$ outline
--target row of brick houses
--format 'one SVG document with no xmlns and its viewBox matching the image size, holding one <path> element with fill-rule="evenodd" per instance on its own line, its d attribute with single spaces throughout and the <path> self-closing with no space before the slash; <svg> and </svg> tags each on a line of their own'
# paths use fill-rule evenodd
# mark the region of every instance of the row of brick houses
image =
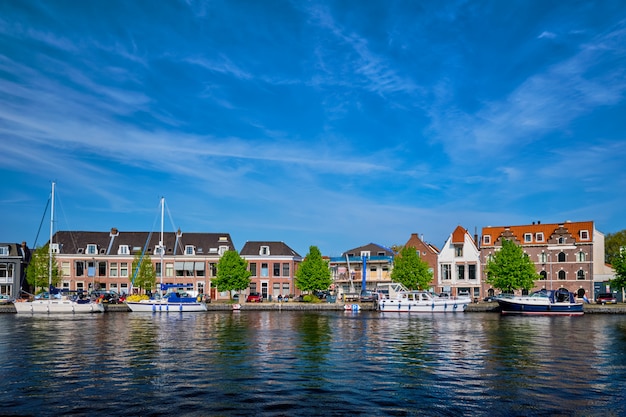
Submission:
<svg viewBox="0 0 626 417">
<path fill-rule="evenodd" d="M 432 290 L 456 295 L 466 293 L 477 299 L 494 294 L 496 290 L 485 283 L 485 265 L 504 239 L 512 240 L 521 247 L 534 263 L 541 279 L 536 282 L 536 289 L 564 287 L 582 297 L 591 297 L 608 290 L 608 280 L 612 278 L 612 271 L 604 262 L 604 235 L 596 230 L 593 221 L 552 224 L 533 223 L 529 225 L 502 227 L 484 227 L 480 239 L 461 226 L 457 226 L 440 249 L 413 233 L 404 245 L 415 248 L 421 258 L 430 265 L 433 273 Z M 122 232 L 114 228 L 109 232 L 77 232 L 61 231 L 54 234 L 52 248 L 62 274 L 60 287 L 72 290 L 104 289 L 124 293 L 132 292 L 132 264 L 136 254 L 145 251 L 151 258 L 158 281 L 174 284 L 192 284 L 198 293 L 209 294 L 213 300 L 228 299 L 231 295 L 226 292 L 218 293 L 211 282 L 216 275 L 218 261 L 226 250 L 236 250 L 229 233 L 192 233 L 172 232 L 161 235 L 144 232 Z M 272 241 L 245 242 L 239 254 L 248 261 L 252 284 L 247 292 L 259 292 L 266 299 L 299 294 L 293 277 L 303 257 L 284 243 Z M 333 280 L 332 288 L 339 294 L 361 290 L 361 284 L 364 276 L 367 289 L 375 289 L 378 284 L 391 282 L 391 274 L 395 252 L 390 248 L 372 243 L 343 252 L 341 256 L 328 258 Z M 0 244 L 0 292 L 18 298 L 30 252 L 25 244 Z"/>
</svg>

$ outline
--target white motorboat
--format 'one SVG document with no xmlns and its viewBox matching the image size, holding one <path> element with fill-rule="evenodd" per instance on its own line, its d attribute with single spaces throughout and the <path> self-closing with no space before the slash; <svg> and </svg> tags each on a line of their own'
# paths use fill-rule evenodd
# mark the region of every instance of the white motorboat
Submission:
<svg viewBox="0 0 626 417">
<path fill-rule="evenodd" d="M 134 312 L 200 312 L 207 311 L 206 303 L 191 295 L 186 292 L 193 285 L 160 284 L 161 290 L 166 292 L 163 296 L 137 301 L 126 301 L 126 305 Z"/>
<path fill-rule="evenodd" d="M 463 312 L 471 302 L 471 298 L 445 298 L 439 297 L 432 293 L 425 291 L 419 291 L 403 290 L 390 295 L 386 297 L 382 297 L 378 302 L 378 309 L 383 312 L 400 312 L 423 313 L 446 313 Z"/>
</svg>

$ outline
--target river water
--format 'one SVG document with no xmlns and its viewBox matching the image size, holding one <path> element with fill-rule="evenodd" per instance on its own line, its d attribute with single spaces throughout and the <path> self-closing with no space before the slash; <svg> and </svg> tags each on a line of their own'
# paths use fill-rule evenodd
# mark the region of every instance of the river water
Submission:
<svg viewBox="0 0 626 417">
<path fill-rule="evenodd" d="M 547 415 L 576 416 L 626 416 L 626 316 L 588 314 L 582 317 L 504 317 L 494 313 L 419 315 L 366 312 L 241 311 L 173 314 L 111 313 L 98 315 L 60 316 L 0 315 L 0 415 L 226 416 L 524 416 Z"/>
</svg>

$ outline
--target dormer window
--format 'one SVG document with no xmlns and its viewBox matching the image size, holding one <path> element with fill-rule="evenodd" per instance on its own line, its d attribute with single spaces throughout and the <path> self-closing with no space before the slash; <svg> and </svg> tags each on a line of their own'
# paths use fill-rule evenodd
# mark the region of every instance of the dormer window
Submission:
<svg viewBox="0 0 626 417">
<path fill-rule="evenodd" d="M 535 240 L 538 242 L 544 242 L 544 236 L 542 232 L 540 232 L 535 234 Z"/>
<path fill-rule="evenodd" d="M 369 258 L 370 256 L 370 251 L 361 251 L 361 257 L 364 257 Z"/>
<path fill-rule="evenodd" d="M 154 250 L 154 254 L 156 255 L 160 255 L 165 254 L 165 247 L 160 245 L 156 245 Z"/>
<path fill-rule="evenodd" d="M 463 255 L 463 246 L 461 245 L 455 245 L 455 256 L 458 257 L 462 257 Z"/>
<path fill-rule="evenodd" d="M 269 256 L 270 254 L 270 250 L 269 246 L 262 246 L 261 245 L 259 254 L 265 256 Z"/>
<path fill-rule="evenodd" d="M 51 246 L 51 252 L 54 253 L 60 253 L 60 249 L 61 245 L 58 243 L 52 243 Z"/>
<path fill-rule="evenodd" d="M 532 242 L 532 234 L 530 233 L 525 233 L 524 236 L 524 241 L 525 243 L 529 243 Z"/>
<path fill-rule="evenodd" d="M 483 244 L 488 245 L 492 244 L 491 243 L 491 236 L 489 235 L 484 235 L 483 238 Z"/>
<path fill-rule="evenodd" d="M 0 256 L 8 256 L 9 254 L 9 247 L 7 246 L 0 246 Z"/>
<path fill-rule="evenodd" d="M 229 247 L 227 246 L 219 246 L 218 252 L 220 256 L 223 255 L 227 250 L 228 252 Z"/>
<path fill-rule="evenodd" d="M 97 254 L 97 245 L 95 244 L 88 244 L 86 250 L 86 254 L 93 255 Z"/>
<path fill-rule="evenodd" d="M 589 240 L 589 232 L 586 230 L 581 230 L 580 233 L 580 239 L 583 240 Z"/>
<path fill-rule="evenodd" d="M 192 245 L 186 245 L 185 248 L 185 255 L 195 255 L 195 247 Z"/>
<path fill-rule="evenodd" d="M 130 253 L 129 246 L 127 245 L 120 245 L 118 249 L 118 255 L 127 255 Z"/>
</svg>

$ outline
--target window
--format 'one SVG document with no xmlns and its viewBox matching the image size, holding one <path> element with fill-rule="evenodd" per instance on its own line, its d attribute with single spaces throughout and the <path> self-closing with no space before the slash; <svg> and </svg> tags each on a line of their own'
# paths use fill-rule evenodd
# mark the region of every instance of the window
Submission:
<svg viewBox="0 0 626 417">
<path fill-rule="evenodd" d="M 86 254 L 87 254 L 94 255 L 92 254 L 97 254 L 97 245 L 93 244 L 89 244 L 87 245 Z"/>
<path fill-rule="evenodd" d="M 577 279 L 580 280 L 584 280 L 585 278 L 585 273 L 582 269 L 577 271 Z"/>
<path fill-rule="evenodd" d="M 128 245 L 120 245 L 118 248 L 118 255 L 127 255 L 130 253 Z"/>
<path fill-rule="evenodd" d="M 261 245 L 259 254 L 263 256 L 268 256 L 270 253 L 269 246 L 262 246 Z"/>
<path fill-rule="evenodd" d="M 218 251 L 219 255 L 223 255 L 227 250 L 228 252 L 229 247 L 227 246 L 219 246 L 219 247 Z"/>
<path fill-rule="evenodd" d="M 544 242 L 544 236 L 542 232 L 538 232 L 540 233 L 536 233 L 535 238 L 536 241 L 539 242 Z"/>
<path fill-rule="evenodd" d="M 547 273 L 546 271 L 542 271 L 538 274 L 540 275 L 540 280 L 546 280 L 547 278 Z"/>
<path fill-rule="evenodd" d="M 465 265 L 457 265 L 457 279 L 462 280 L 466 279 L 465 278 Z"/>
<path fill-rule="evenodd" d="M 62 276 L 66 277 L 70 276 L 71 271 L 70 270 L 70 262 L 66 261 L 65 261 L 61 263 L 61 266 Z"/>
<path fill-rule="evenodd" d="M 156 245 L 154 249 L 154 254 L 159 256 L 163 254 L 164 256 L 165 254 L 165 246 L 160 245 Z M 140 248 L 139 250 L 141 250 Z"/>
<path fill-rule="evenodd" d="M 543 252 L 539 254 L 539 262 L 545 264 L 547 261 L 548 256 L 547 255 L 547 254 Z"/>
<path fill-rule="evenodd" d="M 98 263 L 97 261 L 98 271 L 98 276 L 103 277 L 107 276 L 106 275 L 107 267 L 107 262 L 105 261 L 99 261 Z"/>
<path fill-rule="evenodd" d="M 185 254 L 188 255 L 195 255 L 195 250 L 194 246 L 190 245 L 186 245 L 185 248 Z"/>
<path fill-rule="evenodd" d="M 112 278 L 118 277 L 118 263 L 116 262 L 112 262 L 110 263 L 109 276 L 112 277 L 114 277 Z"/>
<path fill-rule="evenodd" d="M 580 236 L 581 240 L 589 240 L 589 232 L 586 230 L 581 230 L 580 232 Z"/>
<path fill-rule="evenodd" d="M 75 262 L 76 276 L 84 276 L 84 261 L 77 261 Z"/>
<path fill-rule="evenodd" d="M 165 276 L 170 278 L 173 277 L 174 277 L 174 264 L 170 262 L 171 263 L 166 263 L 165 268 Z"/>
<path fill-rule="evenodd" d="M 561 269 L 558 273 L 558 279 L 561 280 L 565 280 L 566 278 L 566 272 L 562 270 Z"/>
<path fill-rule="evenodd" d="M 566 239 L 563 237 L 559 237 L 557 240 L 558 244 L 564 244 L 566 243 Z"/>
<path fill-rule="evenodd" d="M 161 277 L 162 271 L 162 263 L 160 262 L 156 262 L 155 265 L 155 276 L 157 277 Z"/>
<path fill-rule="evenodd" d="M 51 252 L 54 253 L 60 253 L 60 244 L 56 243 L 53 243 L 51 246 Z"/>
<path fill-rule="evenodd" d="M 491 236 L 489 235 L 484 235 L 483 238 L 483 244 L 488 245 L 492 244 L 491 243 Z"/>
<path fill-rule="evenodd" d="M 204 277 L 205 275 L 205 263 L 203 262 L 195 262 L 194 265 L 195 272 L 197 277 Z"/>
<path fill-rule="evenodd" d="M 257 275 L 257 264 L 255 263 L 250 263 L 249 266 L 249 271 L 251 272 L 251 276 L 256 277 Z"/>
<path fill-rule="evenodd" d="M 440 267 L 442 267 L 441 274 L 443 280 L 450 280 L 451 278 L 451 265 L 448 264 L 444 264 Z"/>
<path fill-rule="evenodd" d="M 268 265 L 267 263 L 262 263 L 261 266 L 261 276 L 263 277 L 267 277 L 269 276 Z"/>
<path fill-rule="evenodd" d="M 289 277 L 290 275 L 290 264 L 288 263 L 283 263 L 282 266 L 282 276 L 285 277 Z"/>
<path fill-rule="evenodd" d="M 272 276 L 276 277 L 280 276 L 280 263 L 273 263 L 273 272 Z"/>
<path fill-rule="evenodd" d="M 9 254 L 9 247 L 7 246 L 0 246 L 0 256 L 8 256 Z"/>
<path fill-rule="evenodd" d="M 577 253 L 577 262 L 585 262 L 586 260 L 586 254 L 583 252 L 581 251 Z"/>
<path fill-rule="evenodd" d="M 468 278 L 471 280 L 476 280 L 477 278 L 476 269 L 476 265 L 474 264 L 469 264 L 468 267 Z"/>
<path fill-rule="evenodd" d="M 455 256 L 458 257 L 462 257 L 463 255 L 463 246 L 455 246 Z"/>
<path fill-rule="evenodd" d="M 121 262 L 120 265 L 120 276 L 123 277 L 128 277 L 128 263 L 126 262 Z"/>
<path fill-rule="evenodd" d="M 282 292 L 284 295 L 288 295 L 290 292 L 290 290 L 289 283 L 283 283 L 282 286 Z"/>
<path fill-rule="evenodd" d="M 532 242 L 532 234 L 530 233 L 525 233 L 524 236 L 524 241 L 525 243 L 529 243 Z"/>
<path fill-rule="evenodd" d="M 364 257 L 369 258 L 370 256 L 370 251 L 361 251 L 361 257 Z"/>
<path fill-rule="evenodd" d="M 566 254 L 564 252 L 560 252 L 558 255 L 558 262 L 566 262 Z"/>
</svg>

